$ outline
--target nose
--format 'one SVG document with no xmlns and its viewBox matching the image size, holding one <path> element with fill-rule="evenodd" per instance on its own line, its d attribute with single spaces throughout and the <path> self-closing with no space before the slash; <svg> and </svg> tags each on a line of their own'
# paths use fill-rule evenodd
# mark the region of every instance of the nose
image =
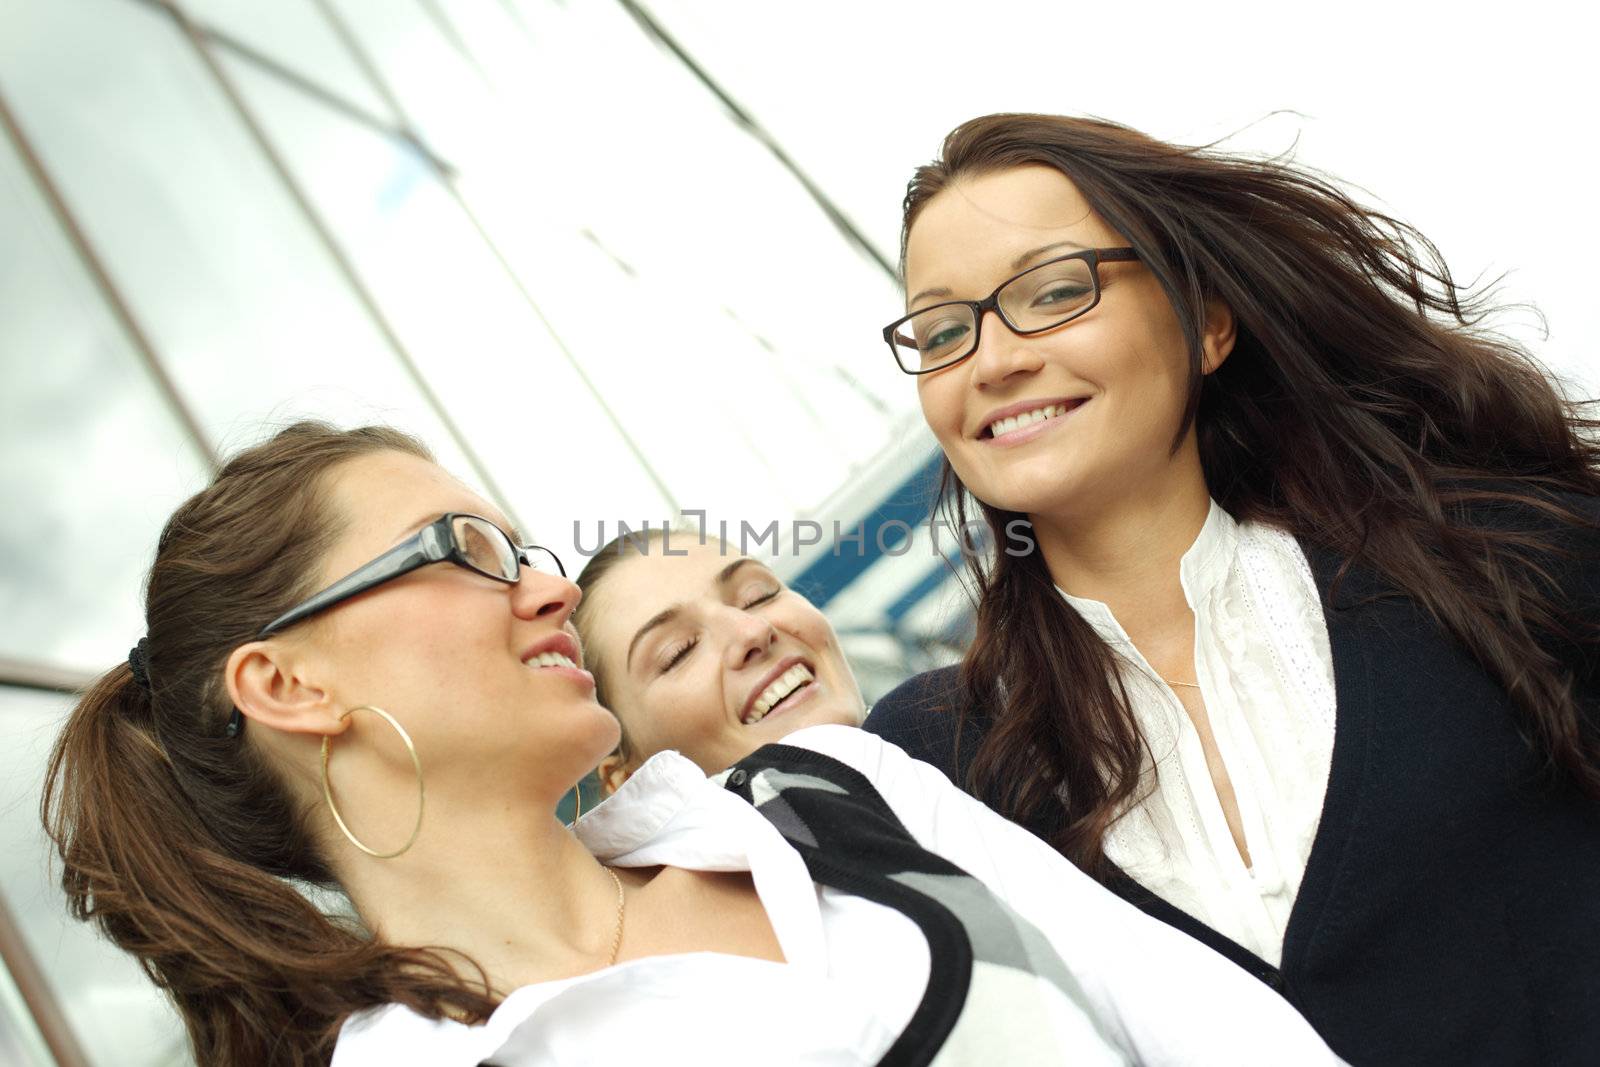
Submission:
<svg viewBox="0 0 1600 1067">
<path fill-rule="evenodd" d="M 564 577 L 524 567 L 516 584 L 512 589 L 512 608 L 515 615 L 526 620 L 539 619 L 552 622 L 559 627 L 565 625 L 582 598 L 582 593 L 576 584 Z"/>
<path fill-rule="evenodd" d="M 1030 374 L 1039 370 L 1043 362 L 1031 338 L 1017 336 L 1000 316 L 997 310 L 988 310 L 980 324 L 978 345 L 970 358 L 972 383 L 981 389 L 1004 384 L 1020 375 Z"/>
<path fill-rule="evenodd" d="M 732 669 L 737 669 L 760 659 L 776 641 L 777 631 L 768 620 L 759 615 L 734 608 L 729 621 L 731 638 L 727 652 L 727 666 Z"/>
</svg>

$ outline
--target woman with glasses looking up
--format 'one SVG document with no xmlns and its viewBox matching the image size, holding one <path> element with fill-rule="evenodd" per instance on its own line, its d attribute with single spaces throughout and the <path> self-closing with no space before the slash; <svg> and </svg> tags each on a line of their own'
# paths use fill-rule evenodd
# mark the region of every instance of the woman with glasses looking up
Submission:
<svg viewBox="0 0 1600 1067">
<path fill-rule="evenodd" d="M 415 440 L 393 431 L 298 424 L 234 458 L 163 529 L 146 591 L 147 634 L 76 705 L 51 756 L 44 803 L 71 909 L 136 957 L 179 1008 L 199 1064 L 212 1065 L 567 1065 L 643 1057 L 661 1062 L 966 1063 L 1335 1063 L 1326 1047 L 1286 1003 L 1233 966 L 1095 886 L 1051 850 L 875 737 L 829 726 L 715 782 L 677 753 L 658 754 L 572 832 L 554 817 L 559 799 L 618 743 L 617 720 L 599 704 L 570 622 L 580 594 L 551 555 L 523 543 L 497 509 L 438 468 Z M 1072 939 L 1047 907 L 1062 885 L 1095 904 L 1097 920 Z M 942 839 L 952 819 L 974 843 L 948 857 L 917 844 Z M 354 912 L 327 916 L 301 887 L 340 891 Z M 1056 950 L 1103 962 L 1081 978 Z M 870 839 L 849 817 L 870 815 Z"/>
<path fill-rule="evenodd" d="M 969 562 L 977 603 L 976 635 L 960 666 L 916 677 L 876 705 L 865 726 L 927 760 L 1146 910 L 1212 944 L 1285 993 L 1340 1054 L 1357 1063 L 1595 1063 L 1600 1045 L 1600 725 L 1596 711 L 1600 585 L 1595 420 L 1561 396 L 1526 352 L 1485 328 L 1486 299 L 1461 288 L 1425 237 L 1293 165 L 1170 145 L 1109 122 L 1038 115 L 992 115 L 960 125 L 911 181 L 904 203 L 905 313 L 883 332 L 945 454 L 942 505 L 959 525 L 976 509 L 997 551 Z"/>
</svg>

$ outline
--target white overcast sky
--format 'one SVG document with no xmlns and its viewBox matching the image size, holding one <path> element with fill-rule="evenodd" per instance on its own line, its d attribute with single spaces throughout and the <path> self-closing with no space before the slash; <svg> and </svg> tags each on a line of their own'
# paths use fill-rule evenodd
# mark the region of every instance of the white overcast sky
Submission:
<svg viewBox="0 0 1600 1067">
<path fill-rule="evenodd" d="M 897 241 L 899 200 L 912 167 L 934 156 L 943 133 L 963 119 L 1000 109 L 1089 114 L 1121 121 L 1172 141 L 1205 142 L 1249 126 L 1233 143 L 1245 149 L 1279 151 L 1299 138 L 1298 159 L 1368 191 L 1371 199 L 1434 238 L 1460 279 L 1509 271 L 1507 298 L 1535 303 L 1549 321 L 1548 341 L 1527 327 L 1513 329 L 1549 367 L 1600 394 L 1600 329 L 1594 312 L 1595 256 L 1600 234 L 1592 203 L 1595 109 L 1600 100 L 1592 23 L 1571 3 L 1525 3 L 1074 3 L 1016 0 L 955 3 L 948 0 L 824 0 L 782 5 L 764 0 L 646 0 L 654 14 L 885 251 Z"/>
</svg>

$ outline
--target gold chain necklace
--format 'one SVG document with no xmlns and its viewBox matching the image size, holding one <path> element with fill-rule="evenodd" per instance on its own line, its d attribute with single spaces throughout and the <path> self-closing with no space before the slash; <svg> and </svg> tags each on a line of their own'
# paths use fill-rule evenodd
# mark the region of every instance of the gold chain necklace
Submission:
<svg viewBox="0 0 1600 1067">
<path fill-rule="evenodd" d="M 617 922 L 607 966 L 615 965 L 619 954 L 624 922 L 625 898 L 621 881 L 612 868 L 603 867 L 612 879 L 617 891 Z M 467 1012 L 455 1008 L 445 1007 L 442 1012 L 446 1017 L 456 1022 L 471 1026 L 474 1018 Z"/>
<path fill-rule="evenodd" d="M 605 869 L 612 879 L 617 891 L 617 915 L 615 932 L 607 966 L 615 965 L 618 957 L 623 930 L 625 906 L 625 900 L 623 888 L 620 879 L 612 868 L 606 867 Z"/>
<path fill-rule="evenodd" d="M 1200 685 L 1196 683 L 1181 682 L 1163 678 L 1162 680 L 1171 687 L 1182 687 L 1200 689 Z"/>
</svg>

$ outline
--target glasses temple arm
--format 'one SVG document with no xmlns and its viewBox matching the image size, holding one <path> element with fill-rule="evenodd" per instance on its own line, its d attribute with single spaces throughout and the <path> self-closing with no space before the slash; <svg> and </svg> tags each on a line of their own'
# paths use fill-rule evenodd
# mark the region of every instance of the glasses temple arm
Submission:
<svg viewBox="0 0 1600 1067">
<path fill-rule="evenodd" d="M 386 582 L 399 575 L 436 560 L 423 538 L 432 531 L 426 529 L 342 578 L 271 622 L 258 633 L 258 638 L 263 638 L 339 603 Z"/>
</svg>

